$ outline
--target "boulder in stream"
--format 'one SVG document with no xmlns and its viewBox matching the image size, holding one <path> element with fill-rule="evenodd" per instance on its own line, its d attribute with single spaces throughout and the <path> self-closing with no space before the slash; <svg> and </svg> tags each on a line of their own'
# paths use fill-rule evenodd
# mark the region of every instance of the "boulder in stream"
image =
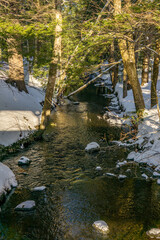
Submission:
<svg viewBox="0 0 160 240">
<path fill-rule="evenodd" d="M 36 206 L 35 201 L 31 200 L 30 200 L 23 202 L 18 205 L 15 207 L 15 211 L 29 211 L 34 210 Z"/>
<path fill-rule="evenodd" d="M 85 149 L 86 152 L 91 153 L 95 152 L 100 150 L 100 145 L 99 144 L 95 142 L 92 142 L 88 144 Z"/>
<path fill-rule="evenodd" d="M 150 238 L 159 239 L 160 239 L 160 229 L 158 228 L 153 228 L 146 232 L 146 233 Z"/>
<path fill-rule="evenodd" d="M 106 222 L 102 220 L 97 220 L 99 221 L 96 221 L 92 224 L 93 228 L 100 232 L 105 234 L 109 233 L 109 228 Z"/>
<path fill-rule="evenodd" d="M 29 165 L 31 162 L 32 161 L 28 158 L 24 156 L 22 156 L 18 161 L 18 165 L 22 166 L 25 165 Z"/>
</svg>

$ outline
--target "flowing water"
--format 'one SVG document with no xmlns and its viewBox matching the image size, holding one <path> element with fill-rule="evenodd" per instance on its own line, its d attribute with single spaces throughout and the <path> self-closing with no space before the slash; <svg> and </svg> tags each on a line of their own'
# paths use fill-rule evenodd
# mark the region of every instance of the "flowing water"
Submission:
<svg viewBox="0 0 160 240">
<path fill-rule="evenodd" d="M 108 146 L 107 140 L 118 139 L 120 133 L 117 128 L 112 128 L 105 123 L 101 118 L 101 112 L 105 106 L 110 102 L 104 98 L 96 95 L 95 88 L 90 87 L 90 90 L 85 91 L 78 96 L 76 100 L 80 101 L 79 105 L 66 105 L 61 107 L 53 116 L 50 127 L 46 131 L 43 141 L 35 143 L 26 150 L 19 154 L 4 161 L 15 173 L 19 184 L 18 187 L 8 199 L 3 208 L 0 218 L 1 222 L 0 227 L 0 239 L 11 240 L 19 239 L 46 240 L 99 240 L 103 239 L 118 240 L 148 239 L 145 232 L 151 227 L 158 226 L 160 218 L 160 194 L 159 187 L 152 181 L 146 181 L 140 177 L 140 169 L 133 164 L 122 169 L 115 169 L 116 162 L 126 158 L 126 149 L 119 148 L 114 146 Z M 14 208 L 20 203 L 27 200 L 36 200 L 36 210 L 27 213 L 15 212 Z M 107 222 L 111 232 L 107 235 L 98 234 L 92 227 L 93 222 L 97 220 L 103 220 Z M 85 153 L 84 149 L 87 144 L 93 141 L 97 141 L 101 146 L 101 152 L 90 154 Z M 29 167 L 21 167 L 17 165 L 18 159 L 24 155 L 31 159 L 32 161 Z M 122 182 L 115 177 L 107 177 L 106 172 L 113 172 L 116 174 L 125 173 L 129 177 Z M 33 186 L 34 187 L 44 185 L 47 187 L 46 192 L 37 193 L 32 191 Z M 96 166 L 101 166 L 103 170 L 99 171 L 95 170 Z"/>
</svg>

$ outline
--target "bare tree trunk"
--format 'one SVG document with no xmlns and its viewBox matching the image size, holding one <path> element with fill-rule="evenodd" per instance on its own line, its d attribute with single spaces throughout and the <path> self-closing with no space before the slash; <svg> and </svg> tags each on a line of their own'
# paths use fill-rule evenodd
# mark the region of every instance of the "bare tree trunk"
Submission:
<svg viewBox="0 0 160 240">
<path fill-rule="evenodd" d="M 56 10 L 56 14 L 55 12 L 56 18 L 56 22 L 57 22 L 55 30 L 55 39 L 54 43 L 53 56 L 50 64 L 49 71 L 48 83 L 47 86 L 45 98 L 43 109 L 41 119 L 40 129 L 45 129 L 45 128 L 47 125 L 50 117 L 52 104 L 52 99 L 56 82 L 57 78 L 57 73 L 60 68 L 61 54 L 61 41 L 62 23 L 62 16 L 60 11 Z"/>
<path fill-rule="evenodd" d="M 28 93 L 27 89 L 25 85 L 24 78 L 23 58 L 22 56 L 21 41 L 18 39 L 12 38 L 8 38 L 10 39 L 7 39 L 8 47 L 8 54 L 9 72 L 9 78 L 8 82 L 12 84 L 15 84 L 19 91 L 24 91 L 27 93 Z"/>
<path fill-rule="evenodd" d="M 154 60 L 153 69 L 152 76 L 151 91 L 151 107 L 152 107 L 157 104 L 157 92 L 156 92 L 158 76 L 159 72 L 159 70 L 160 56 L 159 58 L 160 52 L 160 43 L 159 39 L 156 43 L 156 51 L 159 55 L 156 54 L 155 53 Z"/>
<path fill-rule="evenodd" d="M 132 38 L 131 34 L 129 35 L 130 39 L 131 40 L 119 39 L 118 42 L 121 54 L 123 60 L 124 68 L 125 68 L 131 85 L 133 93 L 136 110 L 137 111 L 139 115 L 141 115 L 145 107 L 142 93 L 140 85 L 138 79 L 136 67 L 135 57 L 134 42 L 133 43 Z M 115 16 L 119 14 L 121 14 L 121 0 L 114 0 L 114 7 L 115 13 L 114 11 Z"/>
<path fill-rule="evenodd" d="M 143 61 L 142 72 L 142 81 L 141 83 L 142 87 L 145 83 L 148 83 L 149 77 L 149 57 L 147 53 L 144 53 Z"/>
<path fill-rule="evenodd" d="M 124 99 L 127 95 L 127 82 L 128 78 L 127 73 L 125 67 L 123 70 L 123 97 Z"/>
<path fill-rule="evenodd" d="M 118 81 L 118 65 L 114 65 L 116 66 L 110 71 L 111 79 L 113 86 L 114 89 Z M 115 41 L 113 41 L 110 46 L 110 54 L 109 63 L 113 63 L 116 62 L 115 55 L 115 50 L 116 52 L 115 46 L 116 48 L 115 44 L 116 45 Z"/>
</svg>

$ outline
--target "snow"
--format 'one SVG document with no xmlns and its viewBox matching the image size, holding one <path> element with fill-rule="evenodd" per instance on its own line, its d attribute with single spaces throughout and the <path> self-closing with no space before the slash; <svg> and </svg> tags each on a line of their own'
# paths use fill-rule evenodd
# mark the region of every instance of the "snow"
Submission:
<svg viewBox="0 0 160 240">
<path fill-rule="evenodd" d="M 0 200 L 2 196 L 8 194 L 6 193 L 10 191 L 12 187 L 16 187 L 17 186 L 17 182 L 14 174 L 9 168 L 9 167 L 0 162 Z"/>
<path fill-rule="evenodd" d="M 151 81 L 148 81 L 150 82 L 146 84 L 142 87 L 142 91 L 145 104 L 145 108 L 144 114 L 143 121 L 139 121 L 138 126 L 138 132 L 137 137 L 133 144 L 138 145 L 141 149 L 141 151 L 137 152 L 133 151 L 128 155 L 127 160 L 133 160 L 139 163 L 144 163 L 148 165 L 153 168 L 158 167 L 158 170 L 160 170 L 160 160 L 159 156 L 160 152 L 160 127 L 158 114 L 156 106 L 151 109 L 150 110 Z M 128 94 L 126 98 L 123 98 L 123 85 L 122 83 L 118 83 L 115 88 L 115 92 L 117 92 L 118 96 L 119 103 L 123 106 L 124 111 L 125 111 L 123 115 L 134 115 L 135 117 L 135 107 L 132 90 L 129 90 L 127 94 Z M 158 80 L 157 85 L 157 94 L 160 101 L 160 82 Z M 160 74 L 158 79 L 160 80 Z"/>
<path fill-rule="evenodd" d="M 40 118 L 42 107 L 40 103 L 44 100 L 44 93 L 41 88 L 32 87 L 27 85 L 28 94 L 24 92 L 19 92 L 16 88 L 12 86 L 7 84 L 4 79 L 0 79 L 0 117 L 1 121 L 0 128 L 0 144 L 6 146 L 10 145 L 15 142 L 24 137 L 28 136 L 31 131 L 36 130 L 36 128 L 40 123 Z M 32 84 L 33 86 L 33 78 L 32 80 Z"/>
</svg>

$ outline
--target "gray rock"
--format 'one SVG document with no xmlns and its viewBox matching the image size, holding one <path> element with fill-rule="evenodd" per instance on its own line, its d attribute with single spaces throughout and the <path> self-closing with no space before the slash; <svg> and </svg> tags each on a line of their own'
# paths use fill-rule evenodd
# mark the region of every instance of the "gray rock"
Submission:
<svg viewBox="0 0 160 240">
<path fill-rule="evenodd" d="M 31 200 L 30 200 L 23 202 L 18 205 L 15 207 L 15 211 L 29 211 L 34 210 L 36 206 L 35 201 Z"/>
<path fill-rule="evenodd" d="M 100 150 L 100 148 L 99 144 L 95 142 L 92 142 L 90 143 L 86 146 L 85 151 L 89 153 L 95 152 Z"/>
<path fill-rule="evenodd" d="M 97 220 L 99 221 L 96 221 L 92 224 L 93 228 L 100 232 L 105 234 L 108 233 L 109 233 L 109 228 L 106 222 L 101 220 Z"/>
<path fill-rule="evenodd" d="M 153 228 L 146 232 L 146 233 L 150 238 L 159 239 L 160 239 L 160 229 L 158 228 Z"/>
<path fill-rule="evenodd" d="M 29 165 L 31 162 L 31 160 L 24 156 L 22 156 L 18 161 L 18 165 L 22 165 L 20 166 L 25 165 Z"/>
</svg>

